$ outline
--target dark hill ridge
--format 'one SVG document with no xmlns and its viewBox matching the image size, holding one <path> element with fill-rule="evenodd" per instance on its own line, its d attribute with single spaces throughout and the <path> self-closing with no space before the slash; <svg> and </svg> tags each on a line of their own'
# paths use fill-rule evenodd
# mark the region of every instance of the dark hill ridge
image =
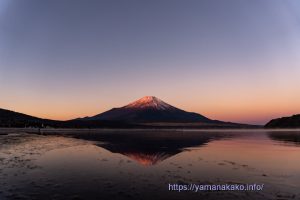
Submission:
<svg viewBox="0 0 300 200">
<path fill-rule="evenodd" d="M 27 127 L 49 127 L 47 126 L 54 127 L 66 127 L 71 122 L 67 121 L 60 121 L 56 120 L 44 119 L 25 114 L 9 110 L 3 109 L 0 108 L 0 127 L 22 127 L 20 128 Z"/>
<path fill-rule="evenodd" d="M 0 109 L 0 127 L 17 127 L 34 126 L 42 123 L 43 119 L 42 119 L 28 115 L 12 111 L 3 109 Z"/>
<path fill-rule="evenodd" d="M 99 121 L 98 120 L 94 121 L 71 120 L 63 121 L 44 119 L 12 111 L 4 109 L 0 109 L 0 127 L 21 127 L 19 128 L 28 127 L 43 127 L 66 128 L 140 128 L 140 126 L 136 125 L 135 126 L 121 122 Z"/>
<path fill-rule="evenodd" d="M 16 112 L 4 109 L 1 109 L 0 107 L 0 120 L 31 120 L 35 121 L 36 120 L 40 120 L 40 118 L 35 117 L 21 113 Z"/>
<path fill-rule="evenodd" d="M 267 128 L 300 128 L 300 114 L 299 114 L 288 117 L 284 117 L 275 119 L 273 119 L 264 126 Z"/>
</svg>

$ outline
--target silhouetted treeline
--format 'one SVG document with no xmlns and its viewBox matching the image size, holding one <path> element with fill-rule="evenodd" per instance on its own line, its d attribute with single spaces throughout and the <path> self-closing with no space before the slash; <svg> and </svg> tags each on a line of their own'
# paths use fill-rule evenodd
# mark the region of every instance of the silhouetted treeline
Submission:
<svg viewBox="0 0 300 200">
<path fill-rule="evenodd" d="M 290 117 L 286 117 L 275 119 L 272 120 L 265 125 L 266 128 L 300 128 L 300 114 L 296 115 L 294 115 Z"/>
</svg>

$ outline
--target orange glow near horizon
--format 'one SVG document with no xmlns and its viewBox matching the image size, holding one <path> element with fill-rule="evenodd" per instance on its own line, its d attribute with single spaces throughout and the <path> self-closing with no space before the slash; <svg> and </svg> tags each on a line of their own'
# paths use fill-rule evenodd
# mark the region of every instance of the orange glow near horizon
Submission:
<svg viewBox="0 0 300 200">
<path fill-rule="evenodd" d="M 202 100 L 207 100 L 199 103 L 195 100 L 187 99 L 174 99 L 162 98 L 163 101 L 181 109 L 191 112 L 195 112 L 212 119 L 242 123 L 257 124 L 264 124 L 274 118 L 282 117 L 300 113 L 300 108 L 299 101 L 284 101 L 279 99 L 272 101 L 273 104 L 269 103 L 267 99 L 260 101 L 248 101 L 248 102 L 241 100 L 231 101 L 225 100 L 216 102 L 211 101 L 207 98 Z M 101 101 L 94 100 L 88 101 L 88 100 L 79 102 L 77 101 L 56 101 L 52 102 L 30 101 L 11 102 L 0 106 L 3 108 L 19 112 L 38 117 L 57 120 L 68 120 L 80 117 L 91 116 L 101 113 L 115 107 L 121 107 L 137 99 L 126 100 L 116 99 L 113 101 Z"/>
<path fill-rule="evenodd" d="M 71 79 L 72 83 L 65 82 L 56 86 L 39 84 L 42 80 L 37 80 L 36 84 L 12 85 L 8 88 L 4 85 L 0 85 L 3 96 L 1 96 L 0 104 L 0 108 L 7 109 L 39 117 L 58 120 L 68 120 L 76 118 L 95 115 L 116 107 L 124 106 L 136 100 L 145 96 L 155 96 L 169 104 L 181 109 L 191 112 L 195 112 L 212 119 L 241 123 L 256 124 L 265 124 L 271 119 L 300 113 L 300 105 L 299 78 L 300 68 L 295 65 L 293 65 L 287 70 L 275 65 L 269 68 L 273 74 L 271 78 L 267 69 L 262 72 L 254 72 L 251 74 L 241 71 L 223 71 L 221 70 L 204 74 L 199 78 L 199 74 L 190 72 L 180 73 L 175 70 L 171 71 L 172 78 L 164 74 L 157 76 L 152 72 L 147 76 L 135 76 L 136 79 L 132 79 L 125 74 L 112 74 L 109 84 L 97 84 L 98 78 L 93 80 L 85 81 Z M 118 82 L 121 78 L 124 82 Z"/>
</svg>

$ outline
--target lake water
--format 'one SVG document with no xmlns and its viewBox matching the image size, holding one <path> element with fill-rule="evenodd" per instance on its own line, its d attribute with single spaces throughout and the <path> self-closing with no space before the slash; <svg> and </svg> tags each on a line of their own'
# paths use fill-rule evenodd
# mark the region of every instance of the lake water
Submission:
<svg viewBox="0 0 300 200">
<path fill-rule="evenodd" d="M 119 131 L 106 130 L 80 131 L 76 130 L 44 131 L 44 135 L 29 134 L 15 130 L 13 131 L 1 131 L 9 134 L 0 136 L 0 200 L 23 199 L 153 199 L 271 199 L 281 200 L 288 199 L 300 199 L 300 131 L 294 130 L 222 130 L 162 131 L 147 131 L 143 130 Z M 257 184 L 263 186 L 263 190 L 251 191 L 182 191 L 170 190 L 170 185 L 189 185 Z"/>
</svg>

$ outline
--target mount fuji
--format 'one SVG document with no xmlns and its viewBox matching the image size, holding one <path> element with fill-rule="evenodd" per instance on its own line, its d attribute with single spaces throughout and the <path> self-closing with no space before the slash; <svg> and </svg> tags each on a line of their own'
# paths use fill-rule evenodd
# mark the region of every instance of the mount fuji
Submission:
<svg viewBox="0 0 300 200">
<path fill-rule="evenodd" d="M 188 112 L 175 107 L 163 101 L 156 97 L 152 96 L 146 96 L 129 104 L 125 106 L 119 108 L 115 108 L 94 116 L 90 117 L 82 118 L 82 120 L 97 120 L 114 121 L 135 122 L 133 123 L 140 122 L 175 122 L 179 123 L 184 122 L 203 122 L 207 123 L 212 122 L 216 123 L 216 121 L 208 118 L 198 113 Z"/>
</svg>

